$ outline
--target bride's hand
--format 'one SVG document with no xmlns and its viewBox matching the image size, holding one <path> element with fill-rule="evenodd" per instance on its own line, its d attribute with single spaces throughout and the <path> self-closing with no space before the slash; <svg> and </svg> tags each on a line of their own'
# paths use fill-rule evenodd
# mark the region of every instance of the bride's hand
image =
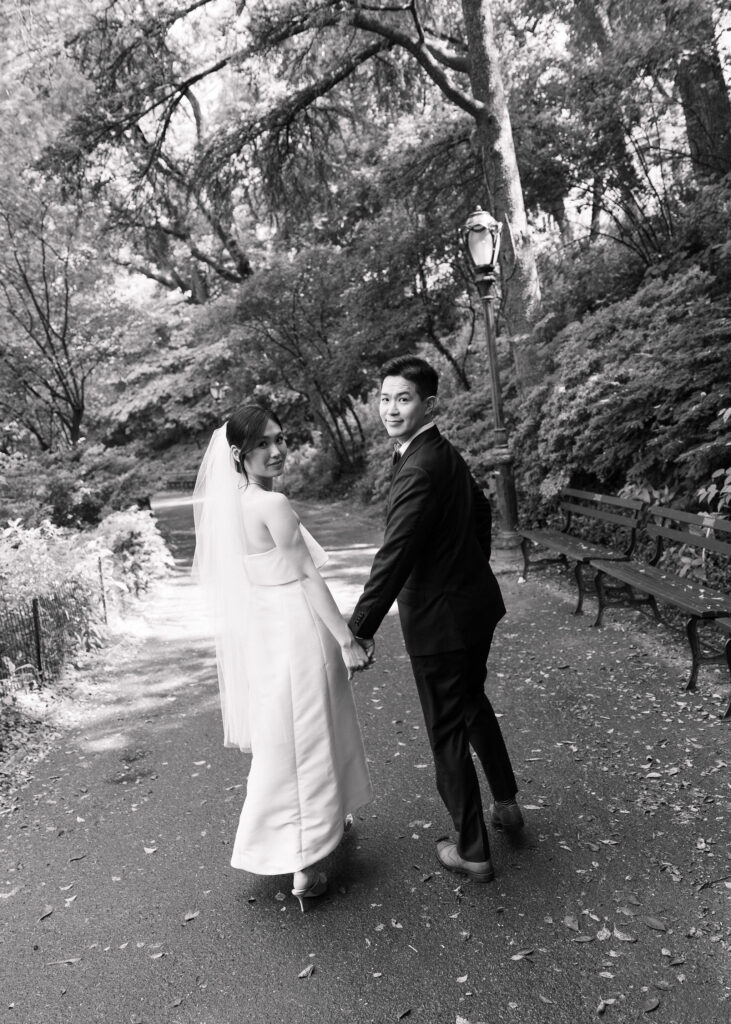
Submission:
<svg viewBox="0 0 731 1024">
<path fill-rule="evenodd" d="M 344 662 L 348 670 L 348 678 L 352 679 L 354 673 L 367 667 L 371 661 L 371 657 L 351 633 L 349 641 L 345 644 L 341 646 Z"/>
</svg>

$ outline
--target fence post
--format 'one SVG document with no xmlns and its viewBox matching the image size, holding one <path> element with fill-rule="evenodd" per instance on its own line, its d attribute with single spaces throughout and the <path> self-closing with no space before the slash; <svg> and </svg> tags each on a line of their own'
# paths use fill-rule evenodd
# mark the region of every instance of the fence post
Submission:
<svg viewBox="0 0 731 1024">
<path fill-rule="evenodd" d="M 42 628 L 39 599 L 35 596 L 32 600 L 32 609 L 34 628 L 36 663 L 41 684 L 44 684 L 44 662 L 43 651 Z"/>
<path fill-rule="evenodd" d="M 107 613 L 107 607 L 102 559 L 100 555 L 98 558 L 98 571 L 99 575 L 101 596 L 103 612 L 103 620 L 105 625 L 108 624 Z"/>
</svg>

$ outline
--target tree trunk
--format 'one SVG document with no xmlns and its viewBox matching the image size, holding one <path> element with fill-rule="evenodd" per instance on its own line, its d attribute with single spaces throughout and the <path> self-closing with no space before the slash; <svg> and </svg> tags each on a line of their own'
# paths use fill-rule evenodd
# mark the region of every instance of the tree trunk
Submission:
<svg viewBox="0 0 731 1024">
<path fill-rule="evenodd" d="M 598 238 L 601 230 L 601 215 L 603 211 L 603 206 L 605 186 L 604 176 L 601 172 L 594 176 L 592 187 L 592 197 L 591 220 L 590 233 L 589 237 L 592 242 Z"/>
<path fill-rule="evenodd" d="M 502 314 L 511 338 L 519 383 L 530 384 L 537 380 L 541 370 L 531 340 L 533 328 L 541 317 L 541 291 L 526 215 L 509 114 L 505 96 L 489 0 L 462 0 L 469 53 L 470 77 L 473 95 L 480 107 L 476 114 L 477 137 L 481 148 L 488 195 L 488 203 L 495 218 L 504 225 L 501 259 L 503 299 Z"/>
<path fill-rule="evenodd" d="M 566 245 L 570 244 L 574 239 L 574 233 L 572 224 L 568 216 L 566 205 L 566 197 L 560 195 L 556 195 L 549 200 L 548 207 L 548 211 L 554 220 L 559 229 L 562 242 Z"/>
<path fill-rule="evenodd" d="M 697 47 L 681 61 L 676 78 L 684 114 L 693 170 L 699 181 L 721 178 L 731 170 L 731 105 L 716 44 L 713 21 L 709 10 L 703 8 L 697 12 L 695 27 Z"/>
</svg>

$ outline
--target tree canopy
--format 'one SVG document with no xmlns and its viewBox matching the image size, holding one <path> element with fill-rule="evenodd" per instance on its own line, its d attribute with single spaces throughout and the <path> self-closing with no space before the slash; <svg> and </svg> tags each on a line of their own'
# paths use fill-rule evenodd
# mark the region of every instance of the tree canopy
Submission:
<svg viewBox="0 0 731 1024">
<path fill-rule="evenodd" d="M 526 426 L 525 402 L 556 400 L 566 386 L 553 343 L 571 352 L 570 325 L 633 297 L 650 273 L 677 282 L 678 259 L 721 268 L 727 218 L 714 225 L 704 206 L 712 194 L 725 210 L 731 150 L 727 60 L 731 19 L 728 0 L 598 0 L 414 0 L 401 4 L 337 0 L 145 0 L 32 0 L 1 14 L 9 48 L 3 76 L 0 194 L 3 281 L 0 403 L 15 444 L 22 435 L 43 447 L 78 443 L 85 435 L 115 445 L 165 446 L 200 434 L 216 414 L 208 389 L 211 379 L 288 405 L 297 433 L 315 432 L 343 471 L 356 471 L 370 444 L 361 406 L 383 357 L 420 348 L 440 363 L 455 394 L 480 390 L 485 382 L 481 314 L 459 238 L 460 227 L 477 204 L 503 222 L 499 323 L 511 415 Z M 602 362 L 615 366 L 608 334 Z M 711 349 L 727 343 L 720 327 Z M 718 448 L 706 471 L 718 469 Z"/>
</svg>

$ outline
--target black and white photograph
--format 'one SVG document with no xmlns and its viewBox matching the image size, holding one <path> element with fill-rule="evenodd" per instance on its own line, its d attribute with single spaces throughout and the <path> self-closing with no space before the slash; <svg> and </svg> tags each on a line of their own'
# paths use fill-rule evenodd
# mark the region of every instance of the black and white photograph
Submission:
<svg viewBox="0 0 731 1024">
<path fill-rule="evenodd" d="M 731 0 L 0 0 L 0 947 L 1 1024 L 724 1024 L 731 1020 Z"/>
</svg>

